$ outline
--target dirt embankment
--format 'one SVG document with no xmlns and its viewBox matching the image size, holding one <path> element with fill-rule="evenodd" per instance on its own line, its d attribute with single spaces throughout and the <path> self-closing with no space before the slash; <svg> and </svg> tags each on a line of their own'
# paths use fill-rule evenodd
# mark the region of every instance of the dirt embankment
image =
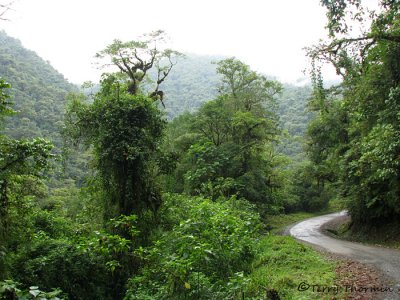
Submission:
<svg viewBox="0 0 400 300">
<path fill-rule="evenodd" d="M 321 226 L 321 231 L 326 234 L 332 237 L 349 241 L 363 243 L 363 244 L 400 250 L 400 222 L 396 221 L 376 227 L 377 226 L 360 226 L 357 228 L 351 227 L 351 217 L 347 215 L 342 215 L 326 223 Z"/>
</svg>

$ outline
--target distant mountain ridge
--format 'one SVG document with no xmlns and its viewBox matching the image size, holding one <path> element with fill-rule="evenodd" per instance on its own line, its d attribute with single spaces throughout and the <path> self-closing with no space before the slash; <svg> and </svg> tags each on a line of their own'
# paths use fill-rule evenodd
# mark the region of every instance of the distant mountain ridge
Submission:
<svg viewBox="0 0 400 300">
<path fill-rule="evenodd" d="M 59 130 L 63 124 L 63 119 L 66 102 L 66 96 L 69 92 L 78 91 L 78 87 L 70 83 L 46 61 L 41 58 L 34 52 L 23 47 L 20 41 L 7 35 L 4 31 L 0 31 L 0 77 L 4 77 L 12 86 L 12 100 L 15 104 L 14 109 L 20 112 L 7 121 L 5 132 L 15 138 L 45 137 L 53 141 L 57 146 L 61 148 L 62 142 Z M 161 87 L 165 94 L 166 115 L 170 119 L 186 111 L 195 112 L 204 102 L 214 99 L 218 93 L 217 89 L 220 83 L 220 78 L 216 71 L 216 62 L 227 57 L 187 54 L 174 68 L 167 79 Z M 278 103 L 281 127 L 289 132 L 290 136 L 282 147 L 283 152 L 292 156 L 303 151 L 299 139 L 305 132 L 310 116 L 306 111 L 306 104 L 311 94 L 310 86 L 299 87 L 285 84 L 283 93 L 278 98 Z"/>
</svg>

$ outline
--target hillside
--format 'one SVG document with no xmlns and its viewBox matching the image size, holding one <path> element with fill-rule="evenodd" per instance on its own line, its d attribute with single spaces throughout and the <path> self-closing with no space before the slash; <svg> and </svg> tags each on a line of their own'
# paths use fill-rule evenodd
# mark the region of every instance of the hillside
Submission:
<svg viewBox="0 0 400 300">
<path fill-rule="evenodd" d="M 186 111 L 193 112 L 197 110 L 203 103 L 216 97 L 220 78 L 216 72 L 216 65 L 212 63 L 225 58 L 216 56 L 204 56 L 188 54 L 185 59 L 176 65 L 169 78 L 164 82 L 162 87 L 166 96 L 165 104 L 168 118 L 171 119 Z M 311 86 L 297 86 L 289 84 L 285 84 L 282 93 L 277 96 L 278 112 L 280 120 L 280 127 L 285 133 L 282 142 L 279 146 L 279 151 L 294 158 L 303 152 L 302 139 L 312 115 L 306 109 L 308 100 L 311 95 Z"/>
<path fill-rule="evenodd" d="M 225 58 L 218 56 L 208 56 L 191 54 L 187 54 L 185 59 L 179 62 L 175 67 L 168 78 L 162 86 L 166 96 L 165 106 L 166 106 L 167 117 L 171 119 L 186 111 L 193 112 L 197 110 L 203 103 L 216 97 L 220 79 L 216 71 L 216 65 L 212 63 Z M 277 96 L 278 110 L 281 128 L 285 133 L 279 146 L 279 151 L 293 158 L 303 154 L 303 143 L 302 139 L 312 115 L 306 108 L 308 100 L 311 95 L 311 86 L 297 86 L 289 84 L 285 84 L 282 93 Z"/>
<path fill-rule="evenodd" d="M 320 1 L 311 5 L 289 3 L 253 5 L 226 3 L 202 3 L 193 9 L 193 5 L 150 4 L 140 0 L 119 5 L 97 2 L 95 15 L 92 4 L 81 2 L 78 9 L 68 1 L 48 1 L 42 5 L 29 1 L 0 1 L 0 26 L 22 41 L 0 32 L 0 299 L 82 300 L 185 299 L 391 299 L 400 279 L 400 251 L 400 239 L 400 1 L 379 0 L 373 5 L 360 0 Z M 96 61 L 105 74 L 93 77 L 85 67 Z M 158 25 L 174 32 L 171 38 L 162 28 L 139 35 L 137 31 Z M 196 53 L 218 53 L 236 57 L 181 54 L 182 49 Z M 77 85 L 70 84 L 60 72 L 69 76 Z M 299 70 L 306 69 L 311 78 L 306 78 Z M 303 22 L 306 15 L 314 15 L 310 22 Z M 43 57 L 25 48 L 28 44 Z M 288 226 L 291 236 L 281 235 Z M 293 80 L 291 85 L 276 79 Z M 46 59 L 56 63 L 57 72 Z M 371 253 L 377 259 L 370 265 Z"/>
<path fill-rule="evenodd" d="M 299 87 L 291 85 L 285 85 L 282 93 L 278 98 L 280 125 L 284 133 L 282 138 L 282 142 L 279 146 L 279 151 L 282 153 L 291 157 L 295 160 L 301 160 L 305 157 L 298 157 L 298 155 L 304 155 L 304 151 L 303 146 L 304 140 L 303 138 L 309 123 L 312 118 L 312 114 L 307 109 L 307 103 L 312 91 L 310 86 L 303 86 Z"/>
<path fill-rule="evenodd" d="M 181 61 L 176 65 L 168 78 L 162 86 L 166 96 L 165 106 L 169 118 L 173 118 L 185 111 L 192 112 L 196 111 L 203 103 L 216 97 L 220 78 L 216 72 L 216 66 L 214 63 L 227 57 L 220 56 L 211 56 L 191 54 L 187 54 L 185 59 Z M 278 98 L 279 113 L 282 127 L 288 130 L 291 135 L 298 136 L 303 134 L 311 116 L 305 112 L 307 101 L 311 94 L 311 86 L 297 86 L 285 83 L 283 92 Z"/>
<path fill-rule="evenodd" d="M 53 141 L 57 147 L 61 147 L 62 143 L 59 132 L 65 108 L 67 93 L 78 90 L 75 86 L 67 82 L 63 75 L 58 72 L 47 62 L 41 58 L 34 52 L 24 48 L 20 41 L 8 36 L 3 30 L 0 34 L 0 64 L 4 67 L 0 68 L 0 77 L 6 78 L 12 86 L 14 109 L 19 113 L 9 119 L 6 125 L 5 132 L 14 138 L 45 137 Z M 177 64 L 162 87 L 166 96 L 165 102 L 167 117 L 170 119 L 186 111 L 194 113 L 203 103 L 216 97 L 219 79 L 214 62 L 224 58 L 220 56 L 211 56 L 187 54 L 185 58 Z M 302 152 L 302 147 L 299 139 L 304 133 L 310 117 L 304 110 L 311 91 L 309 87 L 298 87 L 291 85 L 285 85 L 283 92 L 278 98 L 279 113 L 282 129 L 288 132 L 289 136 L 284 139 L 280 147 L 282 152 L 293 157 Z"/>
<path fill-rule="evenodd" d="M 193 112 L 199 108 L 205 101 L 213 99 L 217 94 L 217 89 L 220 79 L 216 71 L 216 65 L 212 63 L 224 59 L 224 57 L 218 56 L 211 56 L 190 54 L 186 54 L 186 57 L 179 62 L 174 68 L 165 82 L 162 87 L 166 96 L 165 104 L 168 118 L 172 118 L 186 111 Z"/>
<path fill-rule="evenodd" d="M 71 84 L 47 62 L 42 59 L 34 52 L 23 47 L 20 41 L 8 36 L 4 31 L 0 31 L 0 66 L 0 77 L 6 78 L 12 87 L 12 100 L 14 104 L 14 108 L 18 113 L 8 120 L 5 130 L 7 134 L 15 138 L 44 137 L 51 139 L 57 146 L 61 146 L 61 141 L 60 136 L 57 130 L 61 124 L 66 102 L 65 98 L 68 92 L 76 90 L 76 87 Z"/>
<path fill-rule="evenodd" d="M 276 154 L 275 145 L 277 127 L 275 122 L 259 122 L 263 116 L 271 116 L 266 99 L 258 96 L 266 94 L 266 79 L 258 74 L 252 80 L 251 71 L 244 63 L 238 61 L 245 73 L 238 75 L 247 80 L 243 86 L 252 85 L 247 95 L 251 99 L 261 99 L 261 104 L 245 110 L 244 99 L 228 93 L 215 102 L 220 79 L 214 63 L 219 57 L 190 55 L 177 66 L 162 88 L 166 95 L 166 116 L 175 121 L 177 134 L 186 127 L 197 126 L 198 132 L 188 132 L 172 140 L 174 152 L 162 151 L 164 122 L 162 114 L 150 99 L 123 89 L 107 90 L 107 80 L 100 84 L 100 91 L 91 103 L 81 102 L 68 107 L 73 122 L 63 122 L 68 92 L 79 91 L 39 56 L 23 47 L 20 42 L 2 32 L 0 53 L 1 73 L 12 85 L 12 99 L 19 114 L 8 119 L 6 133 L 15 138 L 45 137 L 55 143 L 56 151 L 61 152 L 63 144 L 59 130 L 63 125 L 77 144 L 81 140 L 92 149 L 82 153 L 74 150 L 64 167 L 55 162 L 53 176 L 38 190 L 42 173 L 25 172 L 25 176 L 2 175 L 14 185 L 9 198 L 19 200 L 10 202 L 4 215 L 9 227 L 0 226 L 6 241 L 7 261 L 0 255 L 0 297 L 2 285 L 1 279 L 7 276 L 22 284 L 22 288 L 37 287 L 48 291 L 57 286 L 72 299 L 123 299 L 125 294 L 140 299 L 184 299 L 192 286 L 200 291 L 188 298 L 198 297 L 199 293 L 221 299 L 234 298 L 239 290 L 253 298 L 265 294 L 265 288 L 254 284 L 260 281 L 264 287 L 265 269 L 263 261 L 270 261 L 269 256 L 285 256 L 289 261 L 313 267 L 298 259 L 299 246 L 285 238 L 265 237 L 263 222 L 268 214 L 294 209 L 299 202 L 291 189 L 290 170 L 285 163 L 279 163 L 280 153 L 289 154 L 295 163 L 303 152 L 301 142 L 309 117 L 305 110 L 310 88 L 285 85 L 284 90 L 277 98 L 280 127 L 285 134 Z M 198 135 L 203 128 L 215 122 L 221 123 L 221 144 L 214 145 L 207 135 Z M 317 266 L 324 265 L 324 283 L 333 284 L 333 265 L 321 262 Z M 291 295 L 295 292 L 286 285 L 278 289 L 280 293 Z M 319 259 L 313 252 L 306 250 L 312 261 Z M 281 276 L 274 276 L 267 281 L 282 282 Z M 12 150 L 3 147 L 5 156 L 12 156 Z M 237 107 L 230 102 L 220 102 L 221 99 L 238 101 Z M 175 255 L 181 260 L 167 266 Z M 194 112 L 199 109 L 199 114 L 183 115 L 185 111 Z M 3 189 L 2 199 L 7 199 L 8 189 Z M 136 249 L 143 249 L 144 256 L 138 257 Z M 182 289 L 174 291 L 171 287 L 180 284 Z M 183 280 L 174 276 L 183 271 Z M 35 162 L 35 157 L 29 156 L 26 161 Z M 199 249 L 201 256 L 189 249 Z M 193 278 L 193 269 L 186 266 L 193 266 L 197 271 Z M 157 295 L 153 286 L 161 287 Z M 306 269 L 304 273 L 313 274 L 312 270 Z M 285 263 L 291 273 L 292 265 Z M 200 286 L 212 288 L 201 291 Z M 192 118 L 185 124 L 185 116 Z M 38 183 L 32 181 L 32 177 L 37 177 Z"/>
<path fill-rule="evenodd" d="M 68 93 L 79 90 L 78 88 L 67 81 L 62 74 L 57 71 L 47 62 L 40 57 L 34 52 L 25 48 L 20 41 L 7 35 L 4 31 L 0 31 L 0 76 L 6 79 L 11 85 L 11 100 L 13 104 L 13 108 L 17 113 L 6 119 L 4 133 L 9 136 L 16 139 L 28 139 L 36 137 L 42 137 L 51 141 L 55 146 L 54 152 L 60 154 L 63 144 L 60 129 L 63 124 L 63 120 L 66 103 L 66 97 Z M 53 169 L 53 174 L 49 183 L 52 187 L 66 184 L 61 178 L 69 178 L 74 179 L 78 183 L 82 181 L 84 176 L 83 171 L 86 160 L 82 154 L 78 153 L 74 153 L 69 158 L 64 170 L 57 162 Z"/>
</svg>

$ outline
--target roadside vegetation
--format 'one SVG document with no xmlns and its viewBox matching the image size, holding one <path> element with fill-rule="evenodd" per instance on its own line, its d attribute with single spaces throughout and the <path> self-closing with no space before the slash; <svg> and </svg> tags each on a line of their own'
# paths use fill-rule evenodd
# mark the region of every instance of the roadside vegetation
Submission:
<svg viewBox="0 0 400 300">
<path fill-rule="evenodd" d="M 397 249 L 400 249 L 400 237 L 399 222 L 397 221 L 392 222 L 378 228 L 374 226 L 371 226 L 366 228 L 362 227 L 358 227 L 354 228 L 352 226 L 351 217 L 341 218 L 333 222 L 326 224 L 324 227 L 325 232 L 330 235 L 336 238 L 341 239 L 379 246 Z"/>
</svg>

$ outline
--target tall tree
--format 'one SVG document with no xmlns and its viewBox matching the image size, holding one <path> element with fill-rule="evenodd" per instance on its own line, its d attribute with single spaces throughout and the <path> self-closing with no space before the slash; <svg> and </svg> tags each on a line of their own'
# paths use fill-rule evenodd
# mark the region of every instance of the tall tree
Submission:
<svg viewBox="0 0 400 300">
<path fill-rule="evenodd" d="M 179 174 L 185 173 L 185 188 L 187 192 L 194 194 L 202 193 L 213 197 L 236 194 L 255 202 L 271 202 L 270 192 L 272 169 L 272 165 L 267 154 L 271 148 L 271 144 L 278 133 L 275 101 L 274 97 L 281 89 L 280 84 L 263 76 L 251 70 L 249 66 L 234 58 L 220 61 L 217 65 L 217 70 L 222 79 L 219 96 L 215 99 L 204 104 L 192 118 L 191 123 L 190 134 L 185 135 L 191 145 L 188 149 L 185 143 L 186 152 L 178 169 Z"/>
<path fill-rule="evenodd" d="M 156 76 L 152 81 L 155 86 L 153 90 L 149 93 L 150 97 L 156 100 L 160 100 L 163 105 L 163 97 L 164 93 L 159 88 L 169 74 L 173 67 L 177 62 L 177 58 L 184 55 L 176 51 L 169 49 L 159 50 L 159 45 L 165 41 L 166 35 L 162 30 L 158 30 L 145 35 L 134 41 L 123 42 L 119 40 L 115 40 L 103 50 L 96 54 L 97 58 L 102 59 L 106 58 L 111 62 L 102 66 L 107 66 L 110 64 L 117 67 L 125 77 L 129 78 L 129 82 L 127 91 L 133 95 L 144 91 L 140 91 L 140 87 L 143 81 L 148 78 L 150 70 L 155 70 Z"/>
<path fill-rule="evenodd" d="M 324 1 L 320 2 L 327 8 L 328 24 L 330 39 L 326 42 L 309 49 L 309 55 L 317 66 L 319 62 L 330 62 L 344 79 L 341 88 L 343 100 L 335 109 L 327 107 L 326 95 L 333 95 L 319 84 L 315 85 L 321 103 L 325 103 L 325 121 L 313 129 L 323 131 L 333 139 L 325 139 L 325 144 L 331 140 L 336 140 L 336 145 L 332 144 L 325 149 L 326 155 L 324 162 L 330 157 L 339 162 L 340 170 L 337 183 L 340 187 L 342 196 L 348 200 L 348 207 L 355 223 L 383 223 L 396 219 L 400 216 L 400 142 L 399 112 L 400 54 L 400 2 L 381 0 L 379 10 L 370 11 L 359 1 Z M 348 22 L 349 18 L 362 25 L 371 24 L 362 31 L 354 33 Z M 319 137 L 319 144 L 324 145 Z M 318 73 L 317 67 L 314 73 Z"/>
<path fill-rule="evenodd" d="M 222 75 L 222 83 L 220 90 L 227 98 L 233 108 L 234 113 L 233 118 L 232 138 L 235 144 L 240 145 L 242 171 L 243 175 L 253 169 L 254 158 L 258 156 L 260 160 L 266 142 L 271 142 L 275 137 L 277 133 L 277 125 L 278 121 L 276 113 L 276 106 L 274 96 L 281 91 L 282 87 L 278 82 L 268 79 L 264 76 L 253 71 L 246 65 L 234 58 L 231 58 L 218 62 L 217 72 Z"/>
<path fill-rule="evenodd" d="M 155 159 L 165 123 L 155 100 L 162 100 L 162 93 L 160 86 L 170 72 L 176 62 L 174 57 L 179 56 L 178 52 L 170 50 L 159 51 L 157 45 L 163 38 L 163 31 L 158 31 L 145 36 L 149 39 L 126 42 L 116 41 L 98 54 L 99 58 L 109 57 L 111 65 L 116 66 L 120 71 L 116 73 L 104 74 L 101 83 L 101 90 L 95 95 L 93 103 L 85 103 L 81 96 L 74 99 L 68 109 L 67 116 L 67 132 L 74 141 L 82 141 L 94 147 L 96 162 L 96 167 L 103 190 L 106 196 L 106 211 L 109 215 L 130 214 L 141 214 L 148 209 L 156 212 L 161 202 L 160 194 L 155 184 L 155 172 L 158 166 Z M 149 94 L 146 90 L 145 79 L 152 67 L 156 69 L 157 77 L 154 89 Z"/>
</svg>

